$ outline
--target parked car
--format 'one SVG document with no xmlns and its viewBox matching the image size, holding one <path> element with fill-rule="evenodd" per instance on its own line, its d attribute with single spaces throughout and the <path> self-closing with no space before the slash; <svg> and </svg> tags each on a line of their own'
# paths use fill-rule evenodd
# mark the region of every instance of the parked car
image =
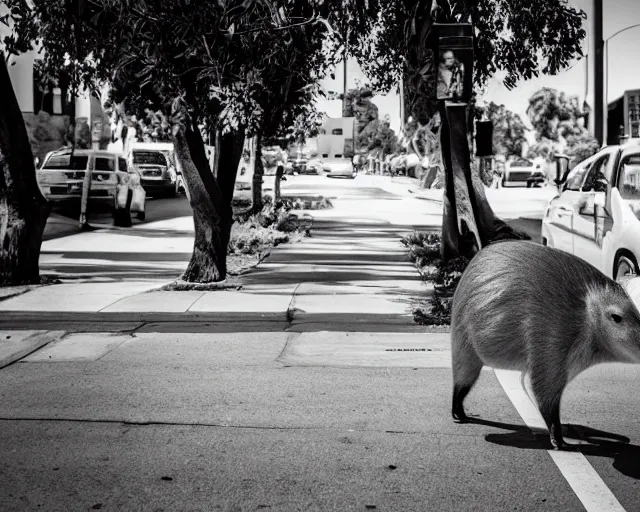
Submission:
<svg viewBox="0 0 640 512">
<path fill-rule="evenodd" d="M 505 187 L 511 185 L 524 185 L 528 188 L 544 183 L 546 178 L 544 170 L 541 163 L 534 162 L 528 159 L 520 158 L 506 163 L 502 180 L 502 186 Z"/>
<path fill-rule="evenodd" d="M 172 148 L 172 144 L 152 143 L 134 143 L 131 150 L 131 159 L 134 167 L 140 173 L 142 185 L 148 195 L 156 197 L 176 197 L 180 191 L 181 185 L 177 166 L 175 162 Z"/>
<path fill-rule="evenodd" d="M 77 150 L 73 151 L 69 148 L 64 148 L 60 150 L 48 153 L 44 160 L 42 165 L 36 172 L 37 183 L 43 195 L 48 201 L 55 202 L 74 200 L 78 201 L 82 198 L 83 183 L 87 172 L 91 172 L 91 183 L 89 195 L 90 202 L 100 202 L 107 203 L 115 214 L 116 210 L 128 207 L 132 212 L 137 212 L 140 219 L 144 221 L 146 196 L 140 184 L 140 177 L 135 168 L 131 166 L 123 156 L 118 153 L 98 150 Z M 118 186 L 127 185 L 128 192 L 124 198 L 119 199 Z M 132 207 L 132 197 L 136 197 Z"/>
<path fill-rule="evenodd" d="M 315 174 L 320 175 L 324 174 L 323 169 L 323 159 L 316 155 L 312 155 L 307 163 L 306 169 L 306 173 L 311 174 Z"/>
<path fill-rule="evenodd" d="M 337 154 L 334 158 L 322 158 L 322 172 L 329 177 L 345 177 L 353 179 L 357 176 L 357 171 L 353 164 L 352 158 L 343 158 Z"/>
<path fill-rule="evenodd" d="M 307 167 L 309 160 L 304 154 L 298 153 L 295 157 L 289 156 L 286 166 L 286 173 L 291 174 L 297 173 L 298 174 L 307 174 Z"/>
<path fill-rule="evenodd" d="M 575 255 L 590 263 L 611 278 L 620 281 L 630 275 L 635 276 L 640 275 L 638 264 L 640 258 L 640 144 L 635 141 L 624 145 L 605 147 L 595 155 L 576 165 L 568 175 L 558 196 L 550 201 L 542 221 L 542 240 L 545 244 Z"/>
</svg>

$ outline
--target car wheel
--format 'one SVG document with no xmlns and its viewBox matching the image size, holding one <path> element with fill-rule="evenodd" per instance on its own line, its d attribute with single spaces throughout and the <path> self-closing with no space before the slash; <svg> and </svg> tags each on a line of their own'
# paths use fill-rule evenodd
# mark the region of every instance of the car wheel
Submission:
<svg viewBox="0 0 640 512">
<path fill-rule="evenodd" d="M 634 257 L 626 253 L 619 256 L 616 262 L 615 266 L 614 277 L 617 282 L 621 282 L 620 281 L 630 277 L 635 277 L 640 274 L 640 270 L 638 269 L 638 265 Z"/>
<path fill-rule="evenodd" d="M 146 216 L 145 212 L 138 212 L 137 215 L 137 219 L 141 221 L 145 221 L 146 217 Z"/>
<path fill-rule="evenodd" d="M 506 180 L 503 178 L 501 181 L 501 186 L 504 188 L 506 185 Z"/>
</svg>

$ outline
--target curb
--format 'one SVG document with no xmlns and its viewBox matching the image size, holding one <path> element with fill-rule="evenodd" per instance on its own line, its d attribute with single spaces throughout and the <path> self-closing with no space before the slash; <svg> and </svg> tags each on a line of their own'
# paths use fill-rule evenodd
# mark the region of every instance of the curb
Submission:
<svg viewBox="0 0 640 512">
<path fill-rule="evenodd" d="M 235 323 L 240 325 L 245 322 L 287 322 L 287 312 L 178 312 L 174 313 L 156 312 L 107 312 L 103 313 L 75 311 L 66 312 L 46 311 L 3 311 L 0 325 L 4 326 L 14 324 L 31 322 L 35 324 L 49 322 L 64 322 L 95 323 L 99 322 L 116 323 L 189 322 Z"/>
<path fill-rule="evenodd" d="M 29 330 L 81 332 L 260 332 L 286 331 L 299 332 L 320 331 L 383 332 L 449 332 L 448 327 L 426 326 L 415 323 L 411 314 L 316 313 L 290 312 L 288 317 L 286 313 L 219 313 L 215 312 L 197 313 L 95 313 L 73 312 L 4 312 L 0 324 L 0 329 L 9 330 Z"/>
</svg>

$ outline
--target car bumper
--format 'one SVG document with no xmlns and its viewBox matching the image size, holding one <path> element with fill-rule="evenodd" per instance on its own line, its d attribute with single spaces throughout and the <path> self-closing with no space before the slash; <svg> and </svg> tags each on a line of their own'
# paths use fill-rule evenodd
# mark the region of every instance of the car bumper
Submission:
<svg viewBox="0 0 640 512">
<path fill-rule="evenodd" d="M 157 179 L 141 178 L 141 184 L 144 189 L 147 193 L 157 192 L 161 192 L 171 190 L 175 188 L 176 182 L 170 179 Z"/>
<path fill-rule="evenodd" d="M 324 172 L 329 176 L 351 176 L 355 173 L 355 169 L 351 168 L 349 169 L 324 169 Z"/>
<path fill-rule="evenodd" d="M 55 184 L 40 186 L 41 190 L 46 199 L 50 201 L 74 200 L 80 200 L 82 196 L 82 182 L 77 183 Z M 116 184 L 100 184 L 93 182 L 90 189 L 89 195 L 90 201 L 113 201 L 116 194 Z"/>
</svg>

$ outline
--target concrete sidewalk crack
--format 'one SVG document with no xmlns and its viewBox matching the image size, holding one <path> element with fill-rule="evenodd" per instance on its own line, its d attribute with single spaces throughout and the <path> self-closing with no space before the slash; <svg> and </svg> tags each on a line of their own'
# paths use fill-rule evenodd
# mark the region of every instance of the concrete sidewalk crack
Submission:
<svg viewBox="0 0 640 512">
<path fill-rule="evenodd" d="M 294 317 L 296 309 L 295 304 L 296 294 L 298 290 L 302 283 L 298 283 L 293 291 L 292 296 L 290 302 L 286 311 L 287 328 L 291 327 Z"/>
</svg>

